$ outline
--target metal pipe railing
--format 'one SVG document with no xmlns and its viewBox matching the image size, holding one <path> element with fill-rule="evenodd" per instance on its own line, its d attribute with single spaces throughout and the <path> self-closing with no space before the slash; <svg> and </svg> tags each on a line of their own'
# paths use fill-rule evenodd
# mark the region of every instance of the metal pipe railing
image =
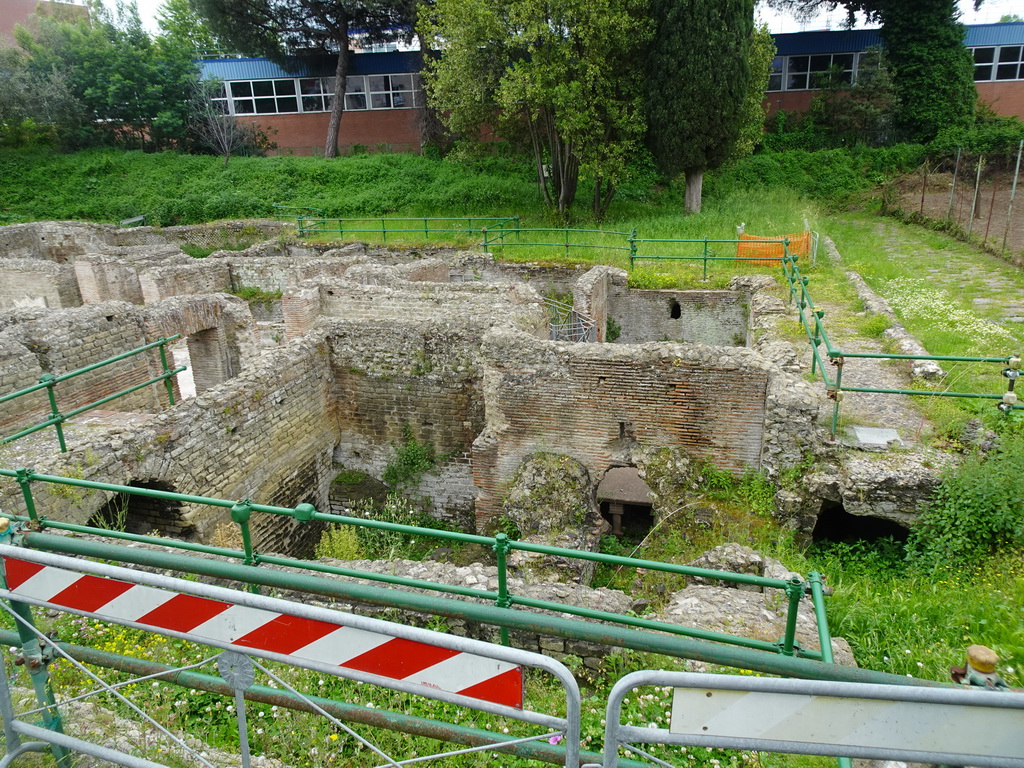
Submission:
<svg viewBox="0 0 1024 768">
<path fill-rule="evenodd" d="M 1004 357 L 980 356 L 897 354 L 866 352 L 845 352 L 832 344 L 823 322 L 824 310 L 816 309 L 808 287 L 809 279 L 800 273 L 798 257 L 787 252 L 782 261 L 782 271 L 789 287 L 790 301 L 796 304 L 800 322 L 812 348 L 811 374 L 820 374 L 830 397 L 834 401 L 831 430 L 833 438 L 837 431 L 842 392 L 856 392 L 876 394 L 917 395 L 924 396 L 998 400 L 1000 409 L 1007 412 L 1024 408 L 1003 394 L 945 391 L 941 390 L 870 387 L 843 387 L 842 372 L 847 359 L 918 360 L 1010 365 L 1016 358 L 1012 354 Z M 824 364 L 825 356 L 836 369 L 836 376 L 831 379 Z M 822 345 L 826 351 L 824 357 L 819 350 Z M 1013 390 L 1011 378 L 1009 392 Z"/>
<path fill-rule="evenodd" d="M 409 526 L 395 523 L 317 512 L 312 505 L 302 504 L 292 508 L 229 500 L 34 473 L 27 469 L 12 470 L 0 469 L 0 477 L 10 477 L 19 483 L 28 513 L 28 520 L 44 528 L 105 536 L 122 541 L 128 541 L 241 560 L 244 565 L 275 565 L 346 577 L 363 579 L 411 589 L 423 589 L 454 596 L 491 600 L 501 608 L 518 606 L 551 611 L 653 631 L 723 643 L 769 652 L 793 653 L 793 636 L 800 595 L 809 594 L 809 585 L 799 582 L 797 600 L 792 600 L 794 582 L 747 574 L 743 574 L 510 540 L 503 533 L 493 537 Z M 787 636 L 778 644 L 581 607 L 517 596 L 508 591 L 505 555 L 514 550 L 722 581 L 785 591 L 791 596 Z M 252 511 L 291 517 L 301 522 L 317 521 L 391 531 L 415 536 L 477 544 L 493 548 L 498 556 L 498 593 L 480 590 L 285 558 L 258 554 L 252 548 L 249 521 Z M 200 504 L 230 509 L 232 520 L 239 525 L 243 541 L 243 552 L 187 542 L 107 530 L 46 519 L 38 515 L 31 489 L 32 482 L 66 485 L 111 493 L 134 495 L 183 503 Z M 806 658 L 817 659 L 821 654 L 810 650 L 798 650 Z M 827 621 L 822 610 L 815 618 L 819 621 Z"/>
<path fill-rule="evenodd" d="M 791 656 L 677 636 L 639 631 L 629 628 L 478 604 L 414 592 L 407 592 L 286 571 L 274 571 L 246 565 L 114 545 L 96 541 L 25 530 L 19 533 L 21 545 L 41 550 L 117 562 L 131 563 L 161 570 L 193 573 L 202 576 L 332 597 L 347 601 L 439 616 L 609 646 L 627 648 L 789 677 L 909 685 L 939 685 L 933 682 L 865 669 L 830 664 L 797 655 Z"/>
<path fill-rule="evenodd" d="M 40 390 L 46 389 L 51 415 L 47 420 L 0 439 L 1 446 L 52 426 L 55 428 L 61 452 L 67 452 L 63 423 L 76 416 L 155 383 L 165 382 L 170 406 L 175 405 L 172 377 L 186 369 L 185 365 L 171 369 L 166 356 L 166 345 L 181 338 L 180 333 L 151 343 L 61 375 L 43 374 L 38 383 L 0 397 L 0 405 Z M 145 381 L 64 413 L 59 410 L 56 396 L 55 387 L 61 383 L 143 353 L 159 346 L 162 373 Z"/>
</svg>

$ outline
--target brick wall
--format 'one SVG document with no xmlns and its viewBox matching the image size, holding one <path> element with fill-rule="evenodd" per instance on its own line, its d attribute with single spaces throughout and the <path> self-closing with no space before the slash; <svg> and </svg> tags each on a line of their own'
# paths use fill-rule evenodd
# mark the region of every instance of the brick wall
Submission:
<svg viewBox="0 0 1024 768">
<path fill-rule="evenodd" d="M 426 475 L 414 494 L 429 498 L 436 513 L 453 519 L 468 517 L 475 493 L 469 468 L 470 446 L 484 426 L 483 401 L 480 386 L 479 346 L 487 326 L 467 325 L 459 327 L 444 323 L 401 325 L 374 322 L 334 321 L 327 326 L 331 345 L 338 419 L 339 441 L 333 457 L 339 462 L 380 479 L 408 430 L 418 442 L 431 442 L 439 459 L 438 466 Z"/>
<path fill-rule="evenodd" d="M 19 345 L 34 357 L 41 373 L 65 374 L 142 346 L 150 341 L 145 334 L 143 317 L 121 301 L 75 308 L 30 319 L 11 326 L 0 335 L 10 344 Z M 55 389 L 58 407 L 64 413 L 145 381 L 160 373 L 158 354 L 154 349 L 59 383 Z M 104 406 L 109 410 L 155 412 L 166 406 L 163 387 L 150 386 L 124 396 Z M 2 417 L 7 425 L 27 426 L 37 421 L 39 402 L 45 402 L 45 394 L 32 393 L 23 404 L 19 400 L 6 404 Z M 27 358 L 23 352 L 18 357 L 20 367 L 26 363 Z"/>
<path fill-rule="evenodd" d="M 526 455 L 540 451 L 569 455 L 583 464 L 597 478 L 614 462 L 628 463 L 631 448 L 674 446 L 736 474 L 760 466 L 769 367 L 750 351 L 674 345 L 655 345 L 629 349 L 614 345 L 553 345 L 538 342 L 522 334 L 495 330 L 485 340 L 484 392 L 488 427 L 473 446 L 473 478 L 479 490 L 476 508 L 477 520 L 483 521 L 498 511 L 502 489 Z"/>
<path fill-rule="evenodd" d="M 48 261 L 32 259 L 0 259 L 0 309 L 32 307 L 59 308 L 79 306 L 82 302 L 73 267 Z"/>
</svg>

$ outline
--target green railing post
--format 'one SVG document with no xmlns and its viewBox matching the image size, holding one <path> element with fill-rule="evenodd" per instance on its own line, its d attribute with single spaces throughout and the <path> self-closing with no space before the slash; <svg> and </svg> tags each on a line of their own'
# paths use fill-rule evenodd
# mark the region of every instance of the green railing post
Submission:
<svg viewBox="0 0 1024 768">
<path fill-rule="evenodd" d="M 250 499 L 246 499 L 233 505 L 230 511 L 231 518 L 239 527 L 242 539 L 244 555 L 243 560 L 244 565 L 253 565 L 258 564 L 258 559 L 253 550 L 249 525 L 252 509 L 252 503 Z M 251 582 L 247 588 L 252 592 L 258 592 L 258 586 Z"/>
<path fill-rule="evenodd" d="M 835 387 L 832 393 L 834 401 L 832 422 L 831 435 L 835 438 L 838 426 L 839 410 L 842 394 L 841 388 L 842 382 L 842 375 L 844 364 L 844 358 L 841 356 L 830 358 L 837 369 Z"/>
<path fill-rule="evenodd" d="M 510 546 L 507 535 L 499 532 L 495 537 L 494 549 L 496 556 L 498 575 L 498 593 L 495 605 L 501 608 L 510 608 L 512 603 L 507 590 L 507 556 Z M 506 646 L 510 645 L 508 627 L 501 627 L 500 632 L 501 643 Z"/>
<path fill-rule="evenodd" d="M 166 378 L 164 380 L 169 400 L 169 405 L 174 406 L 175 402 L 173 390 L 173 384 L 170 375 L 171 371 L 168 364 L 166 350 L 167 339 L 161 337 L 159 348 L 162 370 Z"/>
<path fill-rule="evenodd" d="M 630 270 L 632 271 L 634 267 L 636 256 L 637 258 L 637 250 L 636 237 L 637 231 L 635 227 L 634 227 L 631 232 L 628 239 L 629 243 L 629 254 Z"/>
<path fill-rule="evenodd" d="M 481 229 L 483 241 L 483 247 L 485 254 L 489 254 L 489 233 L 486 226 Z"/>
<path fill-rule="evenodd" d="M 382 242 L 386 242 L 387 234 L 386 223 L 386 219 L 382 218 L 381 220 L 382 230 Z"/>
<path fill-rule="evenodd" d="M 795 656 L 797 651 L 795 635 L 800 602 L 803 596 L 805 584 L 799 577 L 794 576 L 786 585 L 785 590 L 789 600 L 786 622 L 785 635 L 781 644 L 781 654 L 788 656 Z"/>
<path fill-rule="evenodd" d="M 429 234 L 427 217 L 423 219 L 424 230 L 424 234 L 426 239 L 429 239 Z"/>
<path fill-rule="evenodd" d="M 26 506 L 28 516 L 33 523 L 38 522 L 38 518 L 34 502 L 31 491 L 31 470 L 24 468 L 20 468 L 15 471 L 17 476 L 16 481 L 20 486 Z"/>
<path fill-rule="evenodd" d="M 521 242 L 520 227 L 520 216 L 514 217 L 515 226 L 515 230 L 517 237 L 517 242 Z"/>
<path fill-rule="evenodd" d="M 42 645 L 35 628 L 30 606 L 10 599 L 9 604 L 16 617 L 15 622 L 21 646 L 21 660 L 29 674 L 40 710 L 44 727 L 56 733 L 63 734 L 62 722 L 50 684 L 48 666 L 52 659 L 49 649 Z M 64 747 L 51 745 L 49 750 L 62 768 L 72 768 L 71 753 Z M 2 576 L 3 587 L 7 589 L 6 572 Z"/>
<path fill-rule="evenodd" d="M 565 255 L 568 259 L 569 253 L 569 228 L 565 226 L 564 233 L 564 245 Z"/>
<path fill-rule="evenodd" d="M 821 339 L 822 325 L 821 321 L 825 314 L 825 310 L 814 310 L 812 314 L 814 318 L 814 331 L 812 341 L 813 346 L 816 348 L 821 344 Z M 813 375 L 816 370 L 816 355 L 812 354 L 811 365 L 811 374 Z"/>
<path fill-rule="evenodd" d="M 703 278 L 702 282 L 707 282 L 707 274 L 708 248 L 708 238 L 706 235 L 704 239 L 703 254 Z"/>
<path fill-rule="evenodd" d="M 67 451 L 62 425 L 63 417 L 58 410 L 56 400 L 54 389 L 56 382 L 56 377 L 52 374 L 47 373 L 42 375 L 39 380 L 40 383 L 45 385 L 51 412 L 51 419 L 55 420 L 54 426 L 57 434 L 60 450 L 62 453 Z"/>
</svg>

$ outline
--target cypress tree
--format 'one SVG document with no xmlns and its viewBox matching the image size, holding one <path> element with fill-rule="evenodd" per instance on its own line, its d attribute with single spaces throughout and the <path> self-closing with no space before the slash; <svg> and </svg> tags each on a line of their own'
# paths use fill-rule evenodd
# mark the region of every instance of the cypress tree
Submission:
<svg viewBox="0 0 1024 768">
<path fill-rule="evenodd" d="M 752 74 L 748 55 L 754 31 L 754 0 L 651 0 L 650 14 L 657 24 L 647 59 L 646 83 L 644 100 L 648 126 L 647 143 L 662 173 L 671 177 L 686 174 L 686 212 L 700 212 L 703 173 L 718 167 L 727 160 L 747 121 L 745 102 L 750 86 Z"/>
</svg>

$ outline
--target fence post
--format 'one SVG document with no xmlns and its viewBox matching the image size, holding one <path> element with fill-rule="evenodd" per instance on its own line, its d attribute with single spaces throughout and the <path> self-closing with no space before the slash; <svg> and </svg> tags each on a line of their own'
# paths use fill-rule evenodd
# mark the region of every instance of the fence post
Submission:
<svg viewBox="0 0 1024 768">
<path fill-rule="evenodd" d="M 795 641 L 796 627 L 800 604 L 804 590 L 804 584 L 799 577 L 795 576 L 786 583 L 785 591 L 788 597 L 788 608 L 786 622 L 785 635 L 782 642 L 781 654 L 793 657 L 796 653 L 796 645 Z"/>
<path fill-rule="evenodd" d="M 946 219 L 951 221 L 956 188 L 962 149 L 962 147 L 958 147 L 953 176 Z"/>
<path fill-rule="evenodd" d="M 629 255 L 630 271 L 634 268 L 635 261 L 637 254 L 636 235 L 637 231 L 635 226 L 628 237 L 629 247 Z"/>
<path fill-rule="evenodd" d="M 381 220 L 382 230 L 382 242 L 386 242 L 387 234 L 386 225 L 386 221 L 383 217 Z"/>
<path fill-rule="evenodd" d="M 1010 230 L 1011 221 L 1013 213 L 1014 202 L 1021 165 L 1021 158 L 1024 153 L 1024 139 L 1022 139 L 1019 145 L 1015 172 L 1008 205 L 1006 226 L 1004 230 L 1004 234 L 1002 246 L 1002 251 L 1005 252 L 1007 247 L 1008 234 Z"/>
<path fill-rule="evenodd" d="M 842 394 L 841 388 L 843 367 L 844 367 L 844 358 L 840 356 L 832 359 L 837 368 L 836 379 L 834 393 L 834 401 L 832 423 L 831 434 L 833 439 L 835 438 L 838 426 L 839 410 Z"/>
<path fill-rule="evenodd" d="M 162 369 L 165 377 L 164 382 L 167 390 L 170 406 L 174 406 L 175 402 L 173 390 L 173 384 L 171 380 L 170 371 L 167 360 L 166 349 L 167 340 L 161 337 L 159 347 Z"/>
<path fill-rule="evenodd" d="M 66 444 L 62 425 L 64 417 L 60 413 L 57 406 L 54 389 L 55 385 L 55 375 L 48 373 L 42 375 L 39 380 L 39 383 L 45 384 L 49 403 L 51 411 L 51 418 L 55 420 L 54 426 L 56 431 L 61 453 L 67 452 Z"/>
<path fill-rule="evenodd" d="M 231 518 L 239 527 L 242 539 L 244 555 L 243 561 L 244 565 L 257 565 L 257 558 L 254 554 L 251 539 L 251 534 L 248 522 L 251 516 L 252 500 L 246 499 L 233 505 L 230 511 Z M 259 587 L 255 583 L 251 583 L 247 586 L 250 592 L 258 593 Z"/>
<path fill-rule="evenodd" d="M 507 556 L 510 546 L 507 535 L 499 532 L 495 537 L 494 550 L 496 554 L 498 577 L 498 595 L 495 602 L 496 606 L 502 608 L 511 608 L 511 601 L 507 589 Z M 508 627 L 501 627 L 500 632 L 501 645 L 510 646 Z"/>
<path fill-rule="evenodd" d="M 566 259 L 569 255 L 569 228 L 565 226 L 564 231 L 564 244 Z"/>
<path fill-rule="evenodd" d="M 976 175 L 976 179 L 969 219 L 969 224 L 967 232 L 967 239 L 970 241 L 973 229 L 973 224 L 977 209 L 978 197 L 980 186 L 980 180 L 982 165 L 984 161 L 984 155 L 980 155 L 978 161 Z"/>
<path fill-rule="evenodd" d="M 29 674 L 36 695 L 44 725 L 47 729 L 56 733 L 63 734 L 62 721 L 50 684 L 48 665 L 52 660 L 48 650 L 43 647 L 37 635 L 30 606 L 10 599 L 10 606 L 16 617 L 15 622 L 21 645 L 21 660 Z M 69 750 L 64 747 L 51 744 L 49 749 L 61 768 L 72 768 L 72 756 Z M 3 576 L 3 586 L 7 587 L 6 575 Z M 6 675 L 6 668 L 1 672 Z"/>
<path fill-rule="evenodd" d="M 706 234 L 704 239 L 703 254 L 703 278 L 702 282 L 707 282 L 707 269 L 708 247 L 708 237 Z"/>
<path fill-rule="evenodd" d="M 16 469 L 17 481 L 21 489 L 26 506 L 27 513 L 31 521 L 38 522 L 38 518 L 31 491 L 31 470 L 24 468 Z"/>
</svg>

